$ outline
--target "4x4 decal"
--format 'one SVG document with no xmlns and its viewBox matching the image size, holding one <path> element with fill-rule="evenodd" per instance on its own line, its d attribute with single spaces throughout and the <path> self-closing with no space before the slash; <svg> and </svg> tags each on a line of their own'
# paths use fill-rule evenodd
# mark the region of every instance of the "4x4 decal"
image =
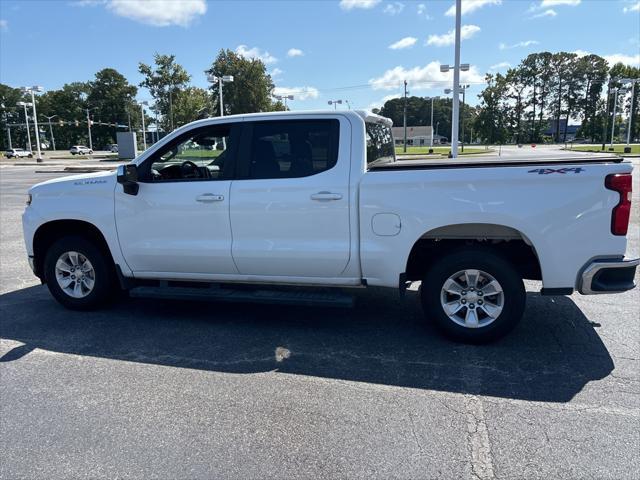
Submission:
<svg viewBox="0 0 640 480">
<path fill-rule="evenodd" d="M 544 168 L 534 169 L 527 172 L 530 173 L 536 173 L 540 175 L 544 175 L 556 173 L 561 174 L 565 174 L 571 172 L 575 174 L 581 173 L 586 169 L 579 167 L 572 167 L 570 168 L 566 167 L 564 168 L 555 169 L 551 168 Z"/>
</svg>

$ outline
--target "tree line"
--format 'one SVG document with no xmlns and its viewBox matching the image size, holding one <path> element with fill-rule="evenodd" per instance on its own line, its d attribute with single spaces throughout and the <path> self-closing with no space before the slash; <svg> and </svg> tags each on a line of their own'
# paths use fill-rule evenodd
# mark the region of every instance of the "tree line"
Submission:
<svg viewBox="0 0 640 480">
<path fill-rule="evenodd" d="M 529 55 L 513 68 L 509 68 L 505 73 L 487 74 L 485 78 L 486 86 L 478 96 L 480 102 L 474 107 L 466 106 L 461 112 L 461 139 L 468 143 L 473 138 L 488 144 L 535 142 L 551 141 L 562 142 L 567 140 L 567 128 L 570 122 L 580 123 L 577 137 L 593 142 L 601 142 L 610 137 L 612 122 L 616 122 L 615 133 L 621 139 L 626 138 L 626 122 L 632 105 L 631 139 L 640 139 L 640 83 L 636 83 L 632 99 L 629 91 L 619 90 L 616 107 L 616 119 L 612 118 L 616 90 L 623 86 L 619 79 L 640 79 L 640 69 L 619 63 L 610 67 L 605 59 L 597 55 L 579 56 L 575 53 L 561 52 L 556 53 L 540 52 Z M 407 125 L 430 125 L 431 101 L 425 98 L 409 97 L 407 101 Z M 439 123 L 439 134 L 450 138 L 452 99 L 446 98 L 434 101 L 434 126 Z M 395 125 L 403 125 L 404 98 L 388 100 L 378 112 L 382 115 L 391 118 Z"/>
<path fill-rule="evenodd" d="M 620 78 L 640 79 L 640 69 L 618 63 L 610 67 L 604 57 L 563 52 L 541 52 L 528 55 L 520 64 L 504 73 L 486 74 L 486 86 L 478 96 L 480 102 L 475 106 L 465 105 L 461 110 L 461 139 L 468 144 L 473 140 L 491 144 L 518 142 L 566 141 L 569 121 L 580 122 L 579 137 L 599 143 L 610 135 L 611 126 L 614 121 L 618 135 L 627 134 L 623 122 L 633 104 L 632 139 L 640 138 L 640 83 L 632 96 L 620 90 L 617 96 L 613 93 L 622 86 Z M 153 65 L 139 63 L 138 69 L 143 79 L 139 85 L 133 85 L 114 68 L 101 69 L 91 81 L 66 83 L 62 88 L 45 92 L 37 98 L 38 119 L 44 138 L 48 140 L 49 130 L 45 117 L 55 116 L 52 126 L 58 148 L 67 148 L 72 144 L 88 143 L 87 114 L 93 123 L 92 132 L 93 144 L 99 147 L 115 142 L 117 129 L 140 130 L 142 110 L 135 100 L 139 87 L 147 88 L 153 100 L 146 113 L 145 123 L 166 132 L 197 119 L 220 114 L 218 83 L 214 82 L 208 90 L 191 85 L 191 76 L 173 55 L 155 54 Z M 224 114 L 284 110 L 285 106 L 272 98 L 274 85 L 264 63 L 258 59 L 248 59 L 228 49 L 221 49 L 206 72 L 216 76 L 232 75 L 235 81 L 224 84 Z M 15 124 L 24 124 L 24 110 L 15 103 L 32 100 L 19 89 L 0 84 L 2 127 L 0 133 L 1 148 L 8 148 L 8 125 L 15 125 L 10 129 L 13 146 L 26 146 L 26 129 Z M 413 96 L 407 98 L 407 124 L 412 126 L 431 125 L 431 99 Z M 441 136 L 450 137 L 452 98 L 440 98 L 433 101 L 434 127 Z M 404 98 L 388 100 L 378 112 L 392 119 L 395 125 L 403 125 Z M 617 97 L 616 118 L 612 119 L 613 103 Z"/>
<path fill-rule="evenodd" d="M 153 125 L 163 132 L 169 132 L 178 127 L 198 119 L 220 114 L 218 84 L 214 82 L 209 90 L 191 85 L 191 76 L 173 55 L 155 54 L 153 66 L 140 62 L 138 68 L 143 78 L 139 85 L 131 85 L 123 75 L 113 68 L 105 68 L 96 73 L 94 79 L 84 82 L 72 82 L 57 90 L 48 91 L 36 97 L 38 118 L 42 139 L 50 144 L 50 131 L 47 117 L 55 116 L 51 121 L 56 147 L 63 150 L 75 144 L 88 144 L 88 116 L 92 124 L 91 133 L 94 146 L 100 148 L 116 141 L 116 131 L 141 130 L 142 109 L 135 99 L 139 87 L 146 87 L 154 101 L 146 108 L 145 119 L 146 125 Z M 225 114 L 280 110 L 286 109 L 281 102 L 272 100 L 272 92 L 275 86 L 262 61 L 243 57 L 230 50 L 221 50 L 207 71 L 215 75 L 234 75 L 234 82 L 224 84 L 224 100 Z M 1 119 L 0 141 L 3 149 L 9 148 L 9 128 L 13 148 L 24 148 L 27 143 L 27 132 L 24 126 L 24 109 L 16 104 L 22 101 L 31 103 L 31 96 L 18 89 L 0 83 Z M 33 148 L 35 149 L 35 138 L 31 107 L 28 111 Z"/>
</svg>

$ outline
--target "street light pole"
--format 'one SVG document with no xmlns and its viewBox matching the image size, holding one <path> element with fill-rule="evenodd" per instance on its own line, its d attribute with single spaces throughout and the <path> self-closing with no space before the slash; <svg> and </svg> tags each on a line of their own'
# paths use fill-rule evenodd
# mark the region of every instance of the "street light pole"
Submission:
<svg viewBox="0 0 640 480">
<path fill-rule="evenodd" d="M 635 90 L 635 84 L 639 79 L 624 79 L 623 82 L 627 83 L 631 83 L 632 87 L 631 88 L 631 99 L 629 116 L 627 132 L 627 136 L 626 143 L 627 147 L 630 146 L 631 132 L 633 113 L 634 100 Z"/>
<path fill-rule="evenodd" d="M 461 124 L 462 134 L 461 151 L 464 152 L 465 134 L 464 109 L 465 111 L 465 98 L 466 90 L 470 86 L 467 84 L 459 86 L 462 90 L 462 105 L 461 114 L 462 120 Z"/>
<path fill-rule="evenodd" d="M 406 153 L 407 151 L 407 82 L 405 78 L 404 83 L 404 102 L 403 115 L 404 137 L 404 141 L 403 152 Z"/>
<path fill-rule="evenodd" d="M 223 117 L 224 115 L 223 90 L 223 82 L 234 82 L 234 76 L 228 75 L 216 76 L 208 71 L 204 71 L 207 75 L 207 79 L 209 83 L 213 83 L 218 82 L 219 92 L 220 116 Z"/>
<path fill-rule="evenodd" d="M 434 132 L 434 127 L 433 123 L 434 115 L 434 101 L 436 97 L 431 97 L 431 115 L 430 120 L 431 130 L 430 147 L 433 148 Z"/>
<path fill-rule="evenodd" d="M 23 106 L 24 108 L 25 122 L 27 134 L 28 142 L 28 151 L 32 153 L 32 147 L 30 134 L 29 127 L 28 116 L 27 107 L 31 104 L 27 102 L 17 102 L 18 107 L 19 106 Z"/>
<path fill-rule="evenodd" d="M 43 117 L 47 118 L 49 125 L 50 129 L 50 133 L 52 144 L 52 150 L 56 151 L 55 141 L 53 133 L 51 120 L 59 115 L 47 116 L 46 115 Z"/>
<path fill-rule="evenodd" d="M 611 138 L 610 147 L 613 148 L 613 141 L 615 128 L 616 118 L 617 101 L 619 89 L 621 87 L 616 87 L 615 90 L 614 95 L 613 116 L 612 123 Z"/>
<path fill-rule="evenodd" d="M 37 148 L 37 162 L 42 162 L 41 147 L 39 137 L 39 129 L 37 119 L 37 112 L 35 98 L 35 92 L 40 92 L 44 91 L 43 87 L 39 86 L 34 86 L 30 87 L 23 87 L 22 89 L 23 93 L 30 93 L 32 100 L 31 104 L 33 111 L 33 117 L 35 129 Z"/>
<path fill-rule="evenodd" d="M 142 124 L 142 130 L 143 142 L 144 150 L 148 149 L 147 148 L 146 137 L 144 113 L 144 105 L 148 105 L 148 102 L 144 101 L 140 103 L 141 110 Z"/>
<path fill-rule="evenodd" d="M 456 0 L 455 33 L 455 62 L 453 84 L 452 132 L 452 137 L 451 154 L 452 158 L 456 158 L 458 155 L 459 104 L 460 61 L 461 24 L 461 6 L 462 0 Z"/>
</svg>

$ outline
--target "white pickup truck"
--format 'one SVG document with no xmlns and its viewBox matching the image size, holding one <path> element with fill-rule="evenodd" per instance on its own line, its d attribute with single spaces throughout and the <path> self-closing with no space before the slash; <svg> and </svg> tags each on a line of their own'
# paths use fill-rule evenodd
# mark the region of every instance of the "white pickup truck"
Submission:
<svg viewBox="0 0 640 480">
<path fill-rule="evenodd" d="M 633 288 L 637 259 L 624 259 L 631 198 L 631 164 L 610 156 L 556 159 L 405 161 L 395 159 L 390 120 L 365 111 L 261 113 L 200 120 L 176 130 L 116 172 L 93 173 L 46 181 L 31 188 L 22 226 L 32 269 L 61 304 L 74 309 L 96 308 L 120 288 L 148 296 L 205 297 L 228 299 L 287 299 L 285 286 L 292 286 L 291 299 L 327 299 L 301 287 L 354 287 L 379 286 L 404 290 L 411 281 L 422 281 L 420 294 L 426 317 L 454 339 L 472 342 L 489 341 L 507 333 L 522 316 L 526 297 L 523 279 L 542 280 L 542 294 L 559 295 L 621 292 Z"/>
</svg>

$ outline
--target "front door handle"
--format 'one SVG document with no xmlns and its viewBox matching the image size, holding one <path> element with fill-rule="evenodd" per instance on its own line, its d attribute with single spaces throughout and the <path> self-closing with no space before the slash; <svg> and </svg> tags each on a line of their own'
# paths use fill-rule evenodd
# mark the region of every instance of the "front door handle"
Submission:
<svg viewBox="0 0 640 480">
<path fill-rule="evenodd" d="M 224 200 L 224 196 L 220 194 L 207 193 L 196 196 L 196 201 L 206 203 L 217 202 L 222 201 Z"/>
<path fill-rule="evenodd" d="M 329 192 L 327 191 L 322 191 L 311 195 L 311 199 L 317 201 L 331 201 L 338 200 L 342 199 L 342 194 Z"/>
</svg>

